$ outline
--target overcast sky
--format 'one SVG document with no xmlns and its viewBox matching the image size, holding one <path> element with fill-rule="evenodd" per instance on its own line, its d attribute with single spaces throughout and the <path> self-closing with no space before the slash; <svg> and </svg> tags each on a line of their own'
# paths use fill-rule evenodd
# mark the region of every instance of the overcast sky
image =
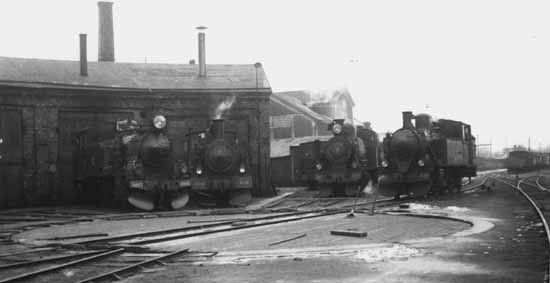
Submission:
<svg viewBox="0 0 550 283">
<path fill-rule="evenodd" d="M 360 120 L 370 121 L 378 132 L 394 130 L 401 125 L 401 111 L 427 112 L 437 117 L 460 120 L 470 123 L 481 144 L 493 142 L 493 149 L 516 144 L 526 144 L 530 136 L 533 149 L 550 144 L 550 133 L 547 129 L 550 83 L 550 1 L 465 0 L 457 1 L 430 0 L 370 1 L 260 1 L 159 1 L 115 0 L 114 4 L 115 56 L 118 62 L 143 62 L 186 63 L 197 56 L 196 25 L 208 26 L 206 38 L 207 63 L 262 63 L 274 91 L 305 89 L 322 90 L 348 87 L 356 102 L 355 116 Z M 89 60 L 97 60 L 97 1 L 93 0 L 2 1 L 0 12 L 0 56 L 63 59 L 77 60 L 78 56 L 78 33 L 88 33 Z"/>
</svg>

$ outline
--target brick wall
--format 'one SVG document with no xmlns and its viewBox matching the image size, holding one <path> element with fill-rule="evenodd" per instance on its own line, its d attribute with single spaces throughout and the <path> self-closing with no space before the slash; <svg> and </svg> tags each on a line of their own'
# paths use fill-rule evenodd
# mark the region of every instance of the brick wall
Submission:
<svg viewBox="0 0 550 283">
<path fill-rule="evenodd" d="M 210 120 L 215 107 L 230 95 L 235 95 L 237 99 L 232 108 L 225 112 L 226 118 L 234 117 L 248 121 L 249 133 L 248 141 L 251 166 L 253 170 L 255 185 L 254 196 L 269 196 L 274 194 L 270 186 L 270 163 L 269 92 L 230 91 L 220 92 L 161 92 L 102 90 L 76 89 L 44 89 L 21 87 L 6 87 L 0 87 L 0 106 L 7 106 L 21 110 L 23 119 L 23 180 L 20 187 L 12 189 L 25 191 L 26 204 L 51 203 L 57 202 L 70 203 L 75 201 L 74 193 L 63 191 L 63 187 L 71 183 L 60 167 L 60 140 L 59 133 L 65 130 L 59 128 L 60 113 L 73 112 L 108 113 L 127 113 L 135 119 L 141 119 L 140 112 L 147 107 L 158 108 L 173 116 L 182 115 L 206 120 Z"/>
</svg>

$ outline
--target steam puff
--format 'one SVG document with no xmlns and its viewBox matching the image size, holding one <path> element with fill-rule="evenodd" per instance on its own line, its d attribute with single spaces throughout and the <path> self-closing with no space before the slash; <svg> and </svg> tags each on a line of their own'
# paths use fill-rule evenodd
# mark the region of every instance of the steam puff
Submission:
<svg viewBox="0 0 550 283">
<path fill-rule="evenodd" d="M 215 112 L 214 119 L 220 119 L 223 114 L 226 110 L 230 109 L 235 101 L 235 95 L 231 95 L 233 96 L 227 98 L 219 104 L 216 108 Z"/>
</svg>

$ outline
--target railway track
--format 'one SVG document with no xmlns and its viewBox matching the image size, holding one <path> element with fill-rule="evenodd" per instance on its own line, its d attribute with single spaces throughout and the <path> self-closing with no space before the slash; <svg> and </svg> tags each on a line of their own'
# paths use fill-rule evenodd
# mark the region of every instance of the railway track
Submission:
<svg viewBox="0 0 550 283">
<path fill-rule="evenodd" d="M 550 219 L 550 191 L 539 184 L 540 176 L 529 176 L 514 183 L 499 177 L 493 177 L 494 179 L 515 189 L 528 201 L 535 211 L 543 226 L 546 236 L 547 245 L 547 250 L 550 250 L 550 225 L 549 227 Z M 550 254 L 547 259 L 544 281 L 546 283 L 550 283 Z M 536 178 L 536 182 L 532 183 L 528 180 Z"/>
<path fill-rule="evenodd" d="M 183 249 L 168 254 L 152 255 L 146 256 L 129 252 L 123 248 L 99 250 L 76 253 L 72 253 L 67 255 L 48 257 L 36 260 L 21 262 L 0 266 L 0 274 L 9 274 L 0 279 L 0 283 L 27 281 L 46 282 L 90 282 L 107 281 L 112 280 L 117 281 L 123 279 L 125 275 L 133 274 L 137 271 L 145 270 L 149 267 L 156 265 L 166 265 L 166 260 L 186 254 L 189 250 Z"/>
<path fill-rule="evenodd" d="M 278 224 L 282 223 L 298 221 L 342 213 L 348 213 L 354 209 L 360 209 L 371 208 L 374 203 L 378 212 L 383 209 L 389 207 L 394 207 L 399 204 L 405 202 L 410 201 L 410 199 L 404 199 L 396 201 L 391 198 L 386 198 L 377 200 L 364 198 L 360 200 L 356 198 L 329 198 L 305 199 L 298 197 L 294 199 L 291 198 L 285 201 L 277 203 L 277 207 L 273 208 L 270 204 L 264 208 L 271 212 L 280 212 L 287 209 L 292 206 L 294 211 L 280 214 L 248 218 L 226 219 L 228 220 L 221 219 L 212 221 L 196 222 L 200 225 L 194 225 L 177 228 L 135 233 L 71 242 L 72 245 L 88 246 L 98 248 L 110 248 L 124 246 L 139 246 L 211 234 Z M 481 178 L 478 183 L 463 187 L 462 191 L 465 192 L 476 190 L 483 186 L 486 182 L 488 178 Z M 307 207 L 314 202 L 321 203 L 324 207 Z M 298 205 L 288 205 L 289 202 L 300 201 Z"/>
<path fill-rule="evenodd" d="M 56 282 L 92 282 L 118 280 L 153 265 L 164 265 L 169 258 L 191 255 L 187 249 L 182 249 L 174 253 L 165 254 L 155 250 L 153 244 L 205 235 L 291 222 L 344 213 L 349 213 L 351 208 L 359 210 L 371 207 L 375 202 L 378 212 L 384 209 L 411 200 L 405 199 L 396 202 L 392 199 L 373 200 L 352 198 L 308 199 L 297 197 L 292 201 L 299 201 L 303 205 L 296 205 L 291 209 L 300 210 L 287 213 L 249 218 L 223 219 L 208 221 L 195 225 L 178 228 L 114 236 L 99 236 L 95 239 L 71 239 L 70 244 L 66 245 L 62 243 L 64 239 L 60 238 L 61 242 L 54 242 L 47 246 L 38 247 L 34 252 L 49 252 L 51 256 L 45 256 L 38 260 L 33 260 L 33 251 L 26 252 L 27 260 L 10 263 L 0 266 L 0 283 L 27 280 L 39 282 L 47 281 Z M 289 206 L 288 202 L 283 201 L 274 206 L 264 207 L 260 211 L 280 212 L 285 207 Z M 478 189 L 486 183 L 487 177 L 463 187 L 464 192 Z M 104 215 L 97 216 L 105 219 Z M 151 257 L 151 253 L 158 254 Z"/>
</svg>

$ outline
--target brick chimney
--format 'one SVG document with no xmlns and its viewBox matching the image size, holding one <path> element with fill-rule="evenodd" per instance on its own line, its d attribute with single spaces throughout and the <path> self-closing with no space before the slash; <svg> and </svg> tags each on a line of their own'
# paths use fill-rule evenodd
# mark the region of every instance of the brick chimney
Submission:
<svg viewBox="0 0 550 283">
<path fill-rule="evenodd" d="M 114 45 L 113 17 L 112 8 L 113 2 L 107 2 L 101 1 L 98 2 L 99 14 L 99 27 L 98 50 L 98 61 L 102 62 L 115 62 Z"/>
<path fill-rule="evenodd" d="M 206 77 L 206 68 L 205 47 L 205 33 L 202 31 L 206 30 L 206 27 L 202 26 L 196 27 L 198 31 L 199 29 L 198 38 L 198 54 L 199 68 L 199 72 L 198 76 L 201 77 Z"/>
<path fill-rule="evenodd" d="M 83 76 L 88 76 L 87 59 L 87 35 L 85 34 L 79 34 L 80 42 L 80 75 Z"/>
</svg>

